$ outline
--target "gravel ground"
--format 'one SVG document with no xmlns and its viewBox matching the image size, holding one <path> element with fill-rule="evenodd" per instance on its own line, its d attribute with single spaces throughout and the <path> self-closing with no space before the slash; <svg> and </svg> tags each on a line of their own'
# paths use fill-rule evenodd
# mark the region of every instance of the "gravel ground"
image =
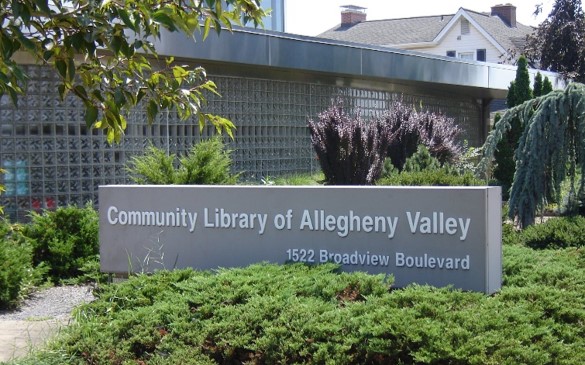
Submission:
<svg viewBox="0 0 585 365">
<path fill-rule="evenodd" d="M 0 311 L 0 321 L 21 320 L 38 320 L 55 319 L 66 323 L 70 318 L 71 312 L 73 308 L 83 303 L 89 302 L 94 299 L 91 286 L 60 286 L 43 289 L 31 294 L 18 309 L 10 311 Z"/>
</svg>

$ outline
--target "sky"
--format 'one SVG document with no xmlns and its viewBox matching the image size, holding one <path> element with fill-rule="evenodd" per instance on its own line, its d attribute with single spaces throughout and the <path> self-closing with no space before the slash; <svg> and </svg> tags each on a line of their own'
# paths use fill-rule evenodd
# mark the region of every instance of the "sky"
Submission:
<svg viewBox="0 0 585 365">
<path fill-rule="evenodd" d="M 373 20 L 436 15 L 455 14 L 460 7 L 479 12 L 490 12 L 491 6 L 506 3 L 511 3 L 517 7 L 517 21 L 525 25 L 538 26 L 547 16 L 551 10 L 555 0 L 506 0 L 502 1 L 496 0 L 285 0 L 285 31 L 289 33 L 314 36 L 334 27 L 340 23 L 341 11 L 340 6 L 347 5 L 354 5 L 367 8 L 367 20 Z M 537 18 L 533 14 L 537 4 L 543 4 L 543 12 Z"/>
</svg>

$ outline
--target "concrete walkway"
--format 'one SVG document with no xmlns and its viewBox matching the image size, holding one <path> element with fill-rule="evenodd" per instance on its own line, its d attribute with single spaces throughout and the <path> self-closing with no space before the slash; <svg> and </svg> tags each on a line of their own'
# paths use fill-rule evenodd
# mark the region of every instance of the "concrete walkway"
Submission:
<svg viewBox="0 0 585 365">
<path fill-rule="evenodd" d="M 54 319 L 48 319 L 46 320 L 29 321 L 17 320 L 0 320 L 0 362 L 4 362 L 25 356 L 33 350 L 42 346 L 66 324 Z"/>
</svg>

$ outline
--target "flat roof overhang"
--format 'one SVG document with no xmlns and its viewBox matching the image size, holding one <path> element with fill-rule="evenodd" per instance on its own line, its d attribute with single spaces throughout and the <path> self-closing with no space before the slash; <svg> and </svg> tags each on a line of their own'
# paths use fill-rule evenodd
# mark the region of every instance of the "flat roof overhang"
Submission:
<svg viewBox="0 0 585 365">
<path fill-rule="evenodd" d="M 380 90 L 444 95 L 450 93 L 483 99 L 505 98 L 511 81 L 515 79 L 516 67 L 491 63 L 473 62 L 410 51 L 329 40 L 325 39 L 243 28 L 237 28 L 231 33 L 225 29 L 220 35 L 212 34 L 203 42 L 198 34 L 195 41 L 182 34 L 165 32 L 155 44 L 159 54 L 202 64 L 209 72 L 227 75 L 332 83 L 336 85 L 379 89 Z M 559 81 L 554 73 L 540 71 L 549 77 L 554 84 Z M 537 70 L 530 70 L 533 77 Z"/>
</svg>

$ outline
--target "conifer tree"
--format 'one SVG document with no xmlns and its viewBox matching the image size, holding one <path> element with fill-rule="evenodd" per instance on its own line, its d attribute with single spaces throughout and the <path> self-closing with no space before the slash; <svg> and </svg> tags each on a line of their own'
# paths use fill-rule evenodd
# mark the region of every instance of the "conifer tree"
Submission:
<svg viewBox="0 0 585 365">
<path fill-rule="evenodd" d="M 540 72 L 537 72 L 534 83 L 533 90 L 533 96 L 536 97 L 543 95 L 543 80 L 542 76 Z"/>
<path fill-rule="evenodd" d="M 585 172 L 585 85 L 578 83 L 571 83 L 563 90 L 555 90 L 545 95 L 535 98 L 508 110 L 497 124 L 488 137 L 484 146 L 484 155 L 478 169 L 485 172 L 493 158 L 498 143 L 512 127 L 513 120 L 518 117 L 524 126 L 515 155 L 516 169 L 509 201 L 509 217 L 517 220 L 520 226 L 524 228 L 534 223 L 537 212 L 546 202 L 547 191 L 551 189 L 560 201 L 560 185 L 565 179 L 569 179 L 570 191 L 568 200 L 582 203 L 585 196 L 585 179 L 581 179 L 577 186 L 576 172 L 579 168 Z"/>
<path fill-rule="evenodd" d="M 514 177 L 514 152 L 517 148 L 519 139 L 523 128 L 520 119 L 517 118 L 511 121 L 511 128 L 507 131 L 505 136 L 501 140 L 496 151 L 495 158 L 497 164 L 494 170 L 494 176 L 502 187 L 504 199 L 506 199 Z M 518 62 L 515 80 L 511 82 L 508 93 L 507 100 L 507 107 L 511 108 L 524 102 L 532 98 L 532 91 L 530 87 L 530 79 L 528 71 L 528 64 L 525 56 L 520 56 Z"/>
<path fill-rule="evenodd" d="M 546 76 L 543 82 L 543 86 L 542 95 L 545 95 L 553 91 L 553 89 L 552 84 L 548 78 Z"/>
</svg>

